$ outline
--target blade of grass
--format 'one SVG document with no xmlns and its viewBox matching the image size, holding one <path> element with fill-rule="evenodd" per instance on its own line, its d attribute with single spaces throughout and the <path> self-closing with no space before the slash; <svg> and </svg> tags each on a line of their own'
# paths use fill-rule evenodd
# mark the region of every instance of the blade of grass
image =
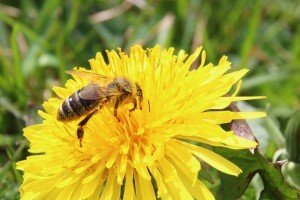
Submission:
<svg viewBox="0 0 300 200">
<path fill-rule="evenodd" d="M 297 30 L 297 31 L 294 37 L 292 43 L 291 41 L 292 46 L 291 48 L 292 58 L 290 59 L 291 63 L 291 65 L 295 70 L 296 68 L 300 69 L 299 65 L 300 63 L 300 44 L 299 46 L 300 42 L 300 26 L 298 23 Z"/>
<path fill-rule="evenodd" d="M 187 16 L 186 15 L 188 8 L 187 10 L 188 6 L 188 2 L 190 1 L 184 0 L 180 0 L 176 1 L 176 9 L 178 16 L 179 17 L 183 19 Z"/>
<path fill-rule="evenodd" d="M 18 148 L 12 156 L 12 158 L 1 168 L 0 169 L 0 180 L 4 179 L 2 178 L 5 177 L 9 172 L 9 170 L 12 164 L 13 163 L 18 160 L 20 159 L 23 154 L 22 153 L 27 144 L 27 140 L 22 140 Z"/>
<path fill-rule="evenodd" d="M 6 110 L 11 113 L 18 119 L 19 119 L 23 120 L 23 116 L 21 112 L 16 108 L 12 102 L 5 97 L 0 97 L 0 106 Z"/>
<path fill-rule="evenodd" d="M 21 88 L 23 84 L 23 78 L 21 70 L 21 58 L 20 51 L 18 43 L 18 40 L 19 28 L 18 24 L 16 24 L 13 26 L 13 30 L 10 39 L 10 41 L 12 52 L 14 64 L 12 65 L 15 67 L 14 70 L 16 77 L 17 86 L 18 86 Z"/>
<path fill-rule="evenodd" d="M 156 43 L 161 45 L 163 47 L 169 46 L 167 45 L 171 43 L 172 33 L 171 35 L 173 28 L 175 16 L 171 14 L 167 14 L 164 18 L 164 20 L 160 22 L 160 25 L 157 32 L 157 36 Z"/>
<path fill-rule="evenodd" d="M 257 87 L 263 84 L 275 81 L 279 81 L 289 77 L 289 73 L 285 72 L 280 72 L 282 73 L 275 73 L 265 74 L 261 74 L 255 75 L 249 78 L 245 78 L 244 82 L 243 80 L 243 85 L 241 89 L 241 90 L 245 90 L 244 91 L 252 88 Z"/>
<path fill-rule="evenodd" d="M 22 72 L 21 65 L 21 56 L 18 42 L 19 26 L 18 24 L 15 24 L 13 27 L 12 33 L 10 39 L 11 46 L 13 57 L 13 63 L 14 69 L 13 69 L 15 77 L 15 85 L 18 92 L 17 93 L 17 97 L 20 104 L 20 105 L 24 106 L 26 102 L 25 93 L 24 95 L 25 89 L 24 78 Z"/>
<path fill-rule="evenodd" d="M 79 62 L 83 63 L 86 62 L 86 58 L 82 57 L 82 52 L 86 49 L 89 42 L 93 41 L 97 34 L 94 30 L 90 30 L 85 37 L 81 38 L 79 41 L 73 38 L 68 34 L 67 33 L 66 39 L 66 43 L 70 45 L 71 51 L 67 52 L 65 56 L 65 59 L 68 60 L 72 60 L 75 58 L 79 60 Z M 98 51 L 100 47 L 101 48 L 100 46 L 98 49 Z"/>
<path fill-rule="evenodd" d="M 13 69 L 13 66 L 9 59 L 9 57 L 6 57 L 5 54 L 1 55 L 0 53 L 0 63 L 1 63 L 3 67 L 1 68 L 0 79 L 0 95 L 2 95 L 5 93 L 10 93 L 14 88 L 13 86 L 14 82 L 14 78 L 15 77 L 11 76 L 10 70 Z"/>
<path fill-rule="evenodd" d="M 66 71 L 65 61 L 64 52 L 65 36 L 65 31 L 63 28 L 63 33 L 59 34 L 58 39 L 58 44 L 56 46 L 56 51 L 58 58 L 59 63 L 58 68 L 58 70 L 60 81 L 62 81 L 62 83 L 66 82 L 66 76 L 65 69 Z"/>
<path fill-rule="evenodd" d="M 10 166 L 13 173 L 15 177 L 15 179 L 19 182 L 17 183 L 21 183 L 22 179 L 21 172 L 19 171 L 15 168 L 16 166 L 15 160 L 14 157 L 14 153 L 12 152 L 15 152 L 14 147 L 13 149 L 12 144 L 8 144 L 7 146 L 6 144 L 6 151 L 9 159 L 12 161 Z"/>
<path fill-rule="evenodd" d="M 184 49 L 190 49 L 191 43 L 192 43 L 193 35 L 195 31 L 195 28 L 197 24 L 197 21 L 198 17 L 196 13 L 195 12 L 191 12 L 187 17 L 186 23 L 184 25 L 184 29 L 183 34 L 181 40 L 180 46 Z"/>
<path fill-rule="evenodd" d="M 127 2 L 128 1 L 124 1 L 123 3 L 119 5 L 109 9 L 92 14 L 89 18 L 89 21 L 93 24 L 101 23 L 108 20 L 115 18 L 119 16 L 128 10 L 132 7 L 132 4 Z"/>
<path fill-rule="evenodd" d="M 44 1 L 43 6 L 38 15 L 38 21 L 36 25 L 36 29 L 38 33 L 42 33 L 46 28 L 44 27 L 49 25 L 48 24 L 49 17 L 56 17 L 54 16 L 53 16 L 53 12 L 59 7 L 60 3 L 60 1 L 58 0 L 46 0 L 48 1 Z"/>
<path fill-rule="evenodd" d="M 52 48 L 51 45 L 48 44 L 47 40 L 42 37 L 44 36 L 41 36 L 33 31 L 33 30 L 19 22 L 11 18 L 0 13 L 0 20 L 1 20 L 5 23 L 12 27 L 14 27 L 16 23 L 19 28 L 20 32 L 21 32 L 31 40 L 35 42 L 41 46 L 39 47 L 42 47 L 46 52 L 46 50 L 50 50 Z"/>
<path fill-rule="evenodd" d="M 8 41 L 7 39 L 9 34 L 7 28 L 5 27 L 3 22 L 1 20 L 0 23 L 0 42 L 1 48 L 3 47 L 7 48 L 9 45 Z"/>
<path fill-rule="evenodd" d="M 68 17 L 66 28 L 66 32 L 68 33 L 72 31 L 76 25 L 78 17 L 78 15 L 80 12 L 80 8 L 81 4 L 80 1 L 76 0 L 74 2 L 73 0 L 71 5 L 70 12 L 70 13 Z"/>
<path fill-rule="evenodd" d="M 116 36 L 110 32 L 111 31 L 102 24 L 95 24 L 93 26 L 96 31 L 101 38 L 101 39 L 104 43 L 103 46 L 105 46 L 109 49 L 114 49 L 118 44 L 116 40 Z"/>
<path fill-rule="evenodd" d="M 14 134 L 7 135 L 0 133 L 0 146 L 2 147 L 6 145 L 6 146 L 11 145 L 12 145 L 16 142 L 14 141 L 17 141 L 23 138 L 21 135 L 12 135 Z"/>
<path fill-rule="evenodd" d="M 209 36 L 208 32 L 206 31 L 204 31 L 204 49 L 206 52 L 207 60 L 211 61 L 212 62 L 216 61 L 216 56 L 218 56 L 214 53 L 215 51 L 215 46 L 213 41 Z"/>
<path fill-rule="evenodd" d="M 240 62 L 238 66 L 239 69 L 243 68 L 246 64 L 253 46 L 254 40 L 255 40 L 257 31 L 259 27 L 260 20 L 262 7 L 261 5 L 261 1 L 259 0 L 255 0 L 253 14 L 249 22 L 248 28 L 245 40 L 244 41 L 241 48 L 240 57 L 241 58 Z"/>
<path fill-rule="evenodd" d="M 279 148 L 283 148 L 285 145 L 285 139 L 279 128 L 271 117 L 270 116 L 265 119 L 265 125 L 269 131 L 268 131 L 271 136 L 278 146 Z"/>
</svg>

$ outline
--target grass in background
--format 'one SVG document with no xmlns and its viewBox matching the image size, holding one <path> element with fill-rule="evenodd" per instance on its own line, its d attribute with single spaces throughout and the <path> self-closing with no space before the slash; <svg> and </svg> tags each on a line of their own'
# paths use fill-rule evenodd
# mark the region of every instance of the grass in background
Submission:
<svg viewBox="0 0 300 200">
<path fill-rule="evenodd" d="M 18 199 L 18 187 L 22 180 L 20 172 L 14 169 L 15 162 L 26 157 L 28 144 L 22 136 L 22 130 L 25 126 L 38 123 L 37 109 L 41 109 L 42 101 L 52 96 L 51 86 L 64 84 L 67 77 L 64 71 L 75 66 L 83 66 L 88 67 L 88 59 L 94 57 L 95 52 L 120 47 L 127 50 L 135 43 L 139 43 L 148 48 L 158 43 L 164 47 L 172 46 L 190 52 L 202 44 L 207 52 L 208 61 L 215 62 L 224 54 L 228 55 L 235 69 L 247 66 L 251 70 L 243 83 L 242 94 L 264 95 L 268 97 L 266 101 L 252 102 L 251 106 L 267 109 L 271 117 L 266 120 L 253 124 L 254 129 L 264 130 L 261 143 L 266 144 L 263 150 L 270 159 L 277 149 L 284 146 L 284 138 L 282 132 L 292 111 L 299 107 L 300 86 L 300 11 L 300 5 L 293 1 L 278 0 L 256 1 L 199 1 L 195 0 L 165 1 L 84 1 L 80 0 L 68 1 L 49 0 L 41 1 L 28 0 L 24 1 L 8 0 L 0 2 L 0 189 L 0 199 Z M 271 136 L 265 136 L 268 131 Z M 245 109 L 250 107 L 247 103 Z"/>
</svg>

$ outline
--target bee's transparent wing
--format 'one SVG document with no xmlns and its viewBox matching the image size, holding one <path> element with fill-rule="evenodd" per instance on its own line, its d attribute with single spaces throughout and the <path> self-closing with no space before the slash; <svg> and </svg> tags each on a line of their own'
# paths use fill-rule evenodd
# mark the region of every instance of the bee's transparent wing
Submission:
<svg viewBox="0 0 300 200">
<path fill-rule="evenodd" d="M 113 78 L 111 77 L 106 76 L 91 72 L 86 71 L 72 70 L 66 70 L 68 71 L 64 71 L 68 74 L 73 75 L 71 76 L 76 76 L 81 77 L 87 79 L 92 82 L 98 82 L 103 84 L 109 82 L 113 80 Z"/>
<path fill-rule="evenodd" d="M 87 100 L 92 100 L 101 99 L 113 96 L 119 95 L 119 93 L 118 91 L 110 90 L 106 87 L 102 87 L 97 84 L 93 83 L 91 83 L 81 89 L 79 93 L 80 98 Z"/>
</svg>

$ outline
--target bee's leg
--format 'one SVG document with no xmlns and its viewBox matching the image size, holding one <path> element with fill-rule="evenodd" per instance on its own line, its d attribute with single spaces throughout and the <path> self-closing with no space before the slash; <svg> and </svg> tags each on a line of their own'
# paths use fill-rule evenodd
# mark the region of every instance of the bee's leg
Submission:
<svg viewBox="0 0 300 200">
<path fill-rule="evenodd" d="M 118 97 L 117 98 L 115 102 L 114 109 L 114 115 L 118 120 L 119 122 L 120 120 L 117 116 L 117 111 L 119 106 L 126 97 L 128 95 L 124 94 L 126 95 L 122 95 Z"/>
<path fill-rule="evenodd" d="M 137 102 L 136 97 L 133 101 L 134 106 L 133 107 L 131 110 L 130 108 L 130 112 L 134 111 L 137 107 Z"/>
<path fill-rule="evenodd" d="M 119 98 L 117 98 L 114 106 L 114 116 L 120 121 L 117 116 L 117 110 L 120 102 Z"/>
<path fill-rule="evenodd" d="M 118 120 L 119 121 L 120 121 L 117 116 L 117 110 L 119 106 L 119 105 L 121 102 L 121 97 L 118 97 L 115 102 L 114 109 L 114 115 Z"/>
<path fill-rule="evenodd" d="M 142 109 L 141 102 L 142 104 L 143 98 L 143 92 L 140 85 L 136 82 L 135 85 L 137 90 L 137 94 L 139 101 L 139 105 L 140 109 Z"/>
<path fill-rule="evenodd" d="M 80 147 L 82 147 L 82 139 L 84 135 L 84 131 L 83 127 L 89 120 L 99 109 L 95 109 L 95 110 L 88 114 L 84 119 L 79 122 L 77 130 L 77 138 L 79 139 L 80 143 Z"/>
<path fill-rule="evenodd" d="M 135 84 L 136 86 L 137 91 L 137 95 L 139 99 L 139 106 L 142 111 L 142 107 L 141 104 L 143 100 L 143 92 L 140 85 L 136 82 Z M 150 103 L 148 99 L 148 109 L 150 113 Z"/>
</svg>

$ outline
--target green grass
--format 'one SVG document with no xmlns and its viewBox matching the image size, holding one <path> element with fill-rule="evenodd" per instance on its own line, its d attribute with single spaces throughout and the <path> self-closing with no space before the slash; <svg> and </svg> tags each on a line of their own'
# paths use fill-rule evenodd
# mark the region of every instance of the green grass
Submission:
<svg viewBox="0 0 300 200">
<path fill-rule="evenodd" d="M 216 63 L 223 54 L 228 55 L 236 70 L 247 66 L 250 71 L 244 81 L 244 85 L 241 93 L 245 95 L 267 95 L 267 100 L 250 102 L 252 106 L 262 110 L 267 109 L 272 118 L 254 125 L 272 133 L 273 138 L 262 142 L 267 143 L 265 151 L 270 159 L 280 145 L 273 142 L 284 140 L 282 133 L 291 112 L 300 106 L 300 22 L 300 5 L 294 1 L 279 0 L 255 1 L 199 1 L 195 0 L 163 1 L 149 1 L 144 5 L 139 6 L 126 4 L 121 1 L 65 1 L 51 0 L 37 1 L 29 0 L 23 1 L 9 0 L 0 2 L 0 199 L 18 199 L 18 187 L 21 182 L 21 173 L 14 168 L 16 161 L 24 159 L 27 154 L 28 143 L 22 136 L 22 130 L 25 126 L 41 122 L 36 113 L 43 101 L 52 95 L 51 88 L 55 85 L 61 85 L 65 83 L 67 77 L 64 71 L 75 66 L 83 66 L 88 67 L 88 59 L 94 56 L 96 52 L 119 47 L 127 51 L 132 44 L 140 43 L 147 47 L 159 44 L 165 47 L 173 46 L 178 50 L 183 49 L 189 53 L 202 44 L 207 52 L 207 61 Z M 115 9 L 110 19 L 98 23 L 93 14 L 119 6 L 119 11 Z"/>
</svg>

